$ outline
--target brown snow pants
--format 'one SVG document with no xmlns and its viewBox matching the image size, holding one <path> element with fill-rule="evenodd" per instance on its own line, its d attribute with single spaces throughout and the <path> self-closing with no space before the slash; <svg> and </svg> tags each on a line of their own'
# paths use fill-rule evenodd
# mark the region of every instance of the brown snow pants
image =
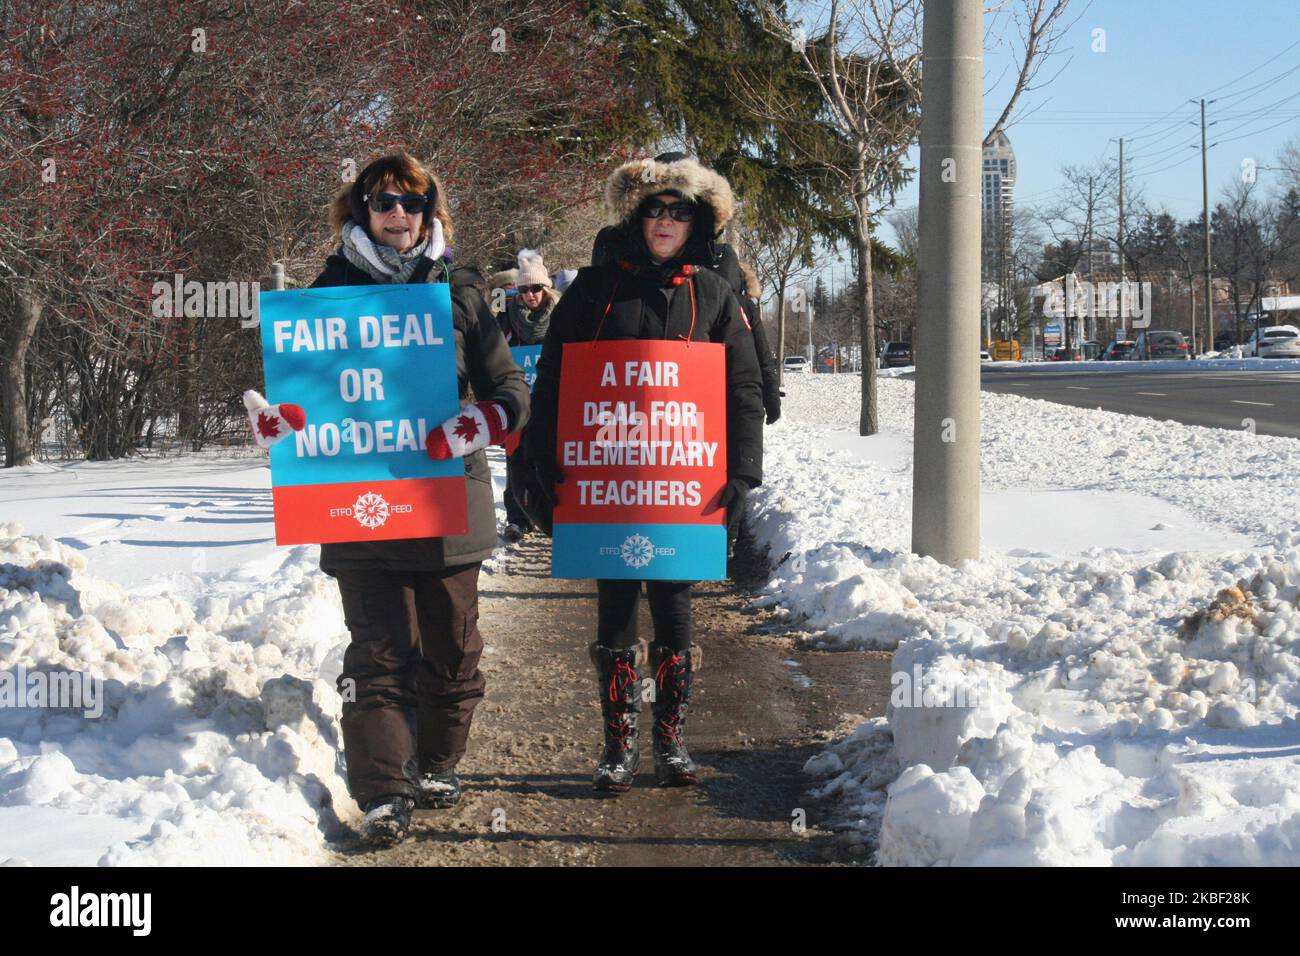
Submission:
<svg viewBox="0 0 1300 956">
<path fill-rule="evenodd" d="M 380 795 L 397 794 L 415 796 L 419 773 L 447 771 L 456 765 L 465 752 L 474 709 L 484 695 L 485 680 L 478 667 L 484 644 L 477 626 L 479 562 L 430 572 L 355 570 L 335 572 L 351 637 L 338 683 L 342 701 L 342 727 L 349 791 L 361 807 Z"/>
</svg>

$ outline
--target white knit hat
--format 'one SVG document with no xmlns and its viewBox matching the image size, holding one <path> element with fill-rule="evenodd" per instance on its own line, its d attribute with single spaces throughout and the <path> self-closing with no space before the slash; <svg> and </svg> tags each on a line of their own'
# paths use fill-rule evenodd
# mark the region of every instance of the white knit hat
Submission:
<svg viewBox="0 0 1300 956">
<path fill-rule="evenodd" d="M 553 283 L 544 264 L 540 251 L 535 249 L 522 249 L 518 254 L 519 269 L 515 284 L 520 287 L 537 284 L 552 287 Z"/>
</svg>

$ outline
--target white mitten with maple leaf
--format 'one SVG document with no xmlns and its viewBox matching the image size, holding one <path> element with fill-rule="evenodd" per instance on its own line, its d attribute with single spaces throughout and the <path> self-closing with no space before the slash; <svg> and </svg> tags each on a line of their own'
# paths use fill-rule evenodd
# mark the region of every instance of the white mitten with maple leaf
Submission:
<svg viewBox="0 0 1300 956">
<path fill-rule="evenodd" d="M 262 395 L 254 390 L 248 390 L 243 395 L 243 401 L 247 410 L 251 429 L 257 445 L 263 448 L 269 448 L 293 431 L 300 431 L 305 426 L 305 413 L 299 405 L 288 403 L 270 405 Z"/>
<path fill-rule="evenodd" d="M 429 457 L 437 460 L 463 457 L 491 444 L 500 444 L 504 439 L 508 429 L 508 419 L 506 409 L 500 402 L 484 401 L 466 406 L 457 414 L 429 433 L 426 439 L 426 450 Z"/>
</svg>

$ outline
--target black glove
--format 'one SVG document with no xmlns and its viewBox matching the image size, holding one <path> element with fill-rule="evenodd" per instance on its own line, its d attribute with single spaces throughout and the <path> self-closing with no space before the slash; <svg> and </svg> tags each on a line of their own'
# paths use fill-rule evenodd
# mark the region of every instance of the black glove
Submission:
<svg viewBox="0 0 1300 956">
<path fill-rule="evenodd" d="M 522 479 L 522 488 L 515 494 L 521 507 L 536 527 L 550 536 L 553 526 L 553 511 L 556 503 L 555 484 L 563 482 L 563 476 L 552 460 L 545 458 L 535 458 L 526 462 Z"/>
<path fill-rule="evenodd" d="M 743 511 L 746 498 L 750 488 L 749 480 L 742 478 L 735 478 L 728 481 L 721 492 L 718 506 L 726 509 L 727 521 L 729 528 L 735 523 Z"/>
<path fill-rule="evenodd" d="M 775 423 L 779 419 L 781 414 L 779 401 L 774 401 L 768 406 L 767 411 L 766 424 L 771 425 Z"/>
</svg>

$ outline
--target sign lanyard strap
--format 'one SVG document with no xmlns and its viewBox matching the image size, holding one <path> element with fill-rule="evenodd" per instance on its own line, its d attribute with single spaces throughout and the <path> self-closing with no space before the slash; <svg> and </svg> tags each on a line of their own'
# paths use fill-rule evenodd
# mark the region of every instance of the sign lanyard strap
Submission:
<svg viewBox="0 0 1300 956">
<path fill-rule="evenodd" d="M 672 277 L 672 285 L 679 286 L 683 283 L 687 285 L 691 304 L 691 322 L 687 336 L 677 336 L 686 340 L 688 349 L 693 337 L 693 332 L 696 322 L 697 310 L 693 276 L 695 270 L 690 264 L 686 264 L 681 267 L 681 274 Z M 616 274 L 610 295 L 592 341 L 598 341 L 606 318 L 610 310 L 621 279 L 621 274 Z M 631 270 L 631 265 L 620 262 L 620 267 Z"/>
</svg>

